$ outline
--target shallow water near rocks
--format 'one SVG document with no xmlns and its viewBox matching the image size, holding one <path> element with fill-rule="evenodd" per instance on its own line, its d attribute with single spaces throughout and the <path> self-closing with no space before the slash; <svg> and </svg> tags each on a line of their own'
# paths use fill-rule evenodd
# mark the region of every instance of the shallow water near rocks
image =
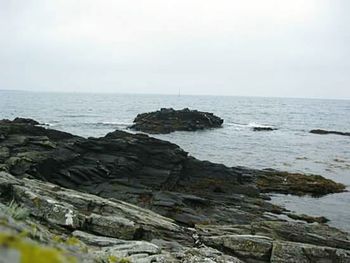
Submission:
<svg viewBox="0 0 350 263">
<path fill-rule="evenodd" d="M 179 132 L 163 135 L 155 135 L 155 137 L 176 143 L 198 159 L 222 163 L 229 166 L 245 166 L 253 168 L 273 168 L 286 171 L 319 174 L 350 186 L 350 137 L 335 135 L 324 135 L 310 134 L 309 130 L 318 128 L 323 129 L 350 132 L 350 100 L 333 100 L 233 97 L 150 95 L 92 94 L 52 93 L 0 91 L 0 118 L 31 117 L 51 128 L 65 131 L 87 137 L 91 136 L 98 137 L 117 129 L 126 130 L 138 113 L 157 110 L 163 107 L 172 107 L 176 109 L 188 108 L 212 112 L 225 120 L 223 128 L 193 132 Z M 319 198 L 272 195 L 272 202 L 283 205 L 288 209 L 300 213 L 325 216 L 331 220 L 330 224 L 350 232 L 350 193 L 340 193 Z M 275 131 L 254 132 L 252 127 L 267 127 L 279 129 Z"/>
</svg>

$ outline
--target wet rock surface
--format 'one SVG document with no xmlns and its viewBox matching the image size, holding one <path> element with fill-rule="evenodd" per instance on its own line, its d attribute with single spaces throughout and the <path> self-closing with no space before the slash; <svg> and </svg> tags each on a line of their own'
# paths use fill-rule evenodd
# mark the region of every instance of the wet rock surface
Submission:
<svg viewBox="0 0 350 263">
<path fill-rule="evenodd" d="M 294 214 L 267 201 L 268 197 L 263 193 L 276 192 L 303 195 L 322 195 L 345 190 L 344 186 L 322 177 L 288 173 L 272 170 L 257 170 L 241 167 L 232 167 L 196 160 L 176 145 L 141 134 L 132 134 L 120 131 L 112 132 L 101 138 L 83 138 L 66 133 L 36 126 L 29 121 L 22 122 L 0 121 L 0 202 L 0 233 L 10 234 L 19 239 L 52 249 L 62 248 L 60 257 L 74 257 L 80 262 L 107 262 L 111 259 L 135 262 L 317 262 L 321 257 L 330 262 L 349 262 L 350 238 L 348 234 L 324 224 L 326 219 Z M 0 237 L 0 250 L 13 258 L 18 257 L 18 247 L 13 243 L 10 251 L 2 242 L 7 243 Z M 17 213 L 23 209 L 28 213 Z M 29 233 L 22 237 L 21 232 Z M 13 203 L 20 207 L 13 207 Z"/>
<path fill-rule="evenodd" d="M 331 131 L 319 129 L 314 129 L 316 130 L 311 130 L 310 133 L 322 135 L 332 134 L 346 136 L 350 136 L 350 132 L 345 132 L 335 131 Z"/>
<path fill-rule="evenodd" d="M 154 134 L 161 134 L 170 133 L 176 131 L 193 131 L 206 129 L 211 128 L 217 128 L 221 127 L 223 123 L 223 119 L 216 116 L 212 113 L 207 112 L 203 112 L 195 110 L 191 110 L 187 108 L 182 110 L 175 110 L 171 108 L 162 108 L 161 110 L 153 112 L 139 114 L 135 119 L 134 124 L 129 128 L 134 130 Z"/>
</svg>

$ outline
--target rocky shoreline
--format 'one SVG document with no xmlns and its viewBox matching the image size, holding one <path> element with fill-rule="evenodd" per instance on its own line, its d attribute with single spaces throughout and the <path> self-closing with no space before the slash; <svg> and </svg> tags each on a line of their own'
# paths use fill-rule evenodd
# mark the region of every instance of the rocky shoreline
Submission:
<svg viewBox="0 0 350 263">
<path fill-rule="evenodd" d="M 322 259 L 328 262 L 350 262 L 350 235 L 327 225 L 326 219 L 294 214 L 281 207 L 269 203 L 267 193 L 277 192 L 286 194 L 319 196 L 345 191 L 345 186 L 317 175 L 294 174 L 272 170 L 258 170 L 241 167 L 231 167 L 195 159 L 176 145 L 141 134 L 132 134 L 121 131 L 112 132 L 101 138 L 84 138 L 67 133 L 36 126 L 36 121 L 28 119 L 16 119 L 16 121 L 0 121 L 0 223 L 0 250 L 11 260 L 23 252 L 22 247 L 29 246 L 49 252 L 54 256 L 73 259 L 77 262 L 315 262 Z"/>
</svg>

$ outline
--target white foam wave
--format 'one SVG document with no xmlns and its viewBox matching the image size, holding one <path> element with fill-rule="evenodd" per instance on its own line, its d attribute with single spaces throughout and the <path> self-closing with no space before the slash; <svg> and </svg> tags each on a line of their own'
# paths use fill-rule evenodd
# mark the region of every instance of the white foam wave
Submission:
<svg viewBox="0 0 350 263">
<path fill-rule="evenodd" d="M 238 127 L 243 128 L 256 128 L 254 127 L 263 128 L 274 128 L 274 127 L 270 125 L 260 124 L 255 122 L 251 122 L 247 124 L 237 123 L 234 122 L 230 123 L 225 123 L 226 126 Z"/>
<path fill-rule="evenodd" d="M 233 123 L 225 123 L 223 124 L 227 126 L 238 127 L 247 127 L 247 124 L 236 123 L 232 122 Z"/>
<path fill-rule="evenodd" d="M 273 126 L 261 124 L 254 122 L 250 122 L 247 126 L 251 128 L 274 128 Z"/>
<path fill-rule="evenodd" d="M 105 121 L 103 122 L 98 122 L 97 125 L 113 126 L 129 126 L 133 124 L 129 122 L 115 122 Z"/>
<path fill-rule="evenodd" d="M 54 123 L 43 123 L 37 126 L 46 127 L 53 127 L 58 125 L 60 123 L 56 122 Z"/>
</svg>

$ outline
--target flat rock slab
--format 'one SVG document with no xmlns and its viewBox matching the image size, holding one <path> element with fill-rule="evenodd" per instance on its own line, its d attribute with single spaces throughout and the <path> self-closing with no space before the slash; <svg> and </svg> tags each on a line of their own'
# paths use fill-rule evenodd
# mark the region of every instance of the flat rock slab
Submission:
<svg viewBox="0 0 350 263">
<path fill-rule="evenodd" d="M 225 235 L 219 236 L 207 237 L 203 239 L 204 243 L 209 246 L 213 247 L 226 252 L 244 260 L 248 262 L 253 261 L 268 261 L 270 257 L 272 248 L 272 239 L 268 237 L 263 236 L 249 235 Z"/>
<path fill-rule="evenodd" d="M 300 263 L 327 262 L 339 262 L 350 263 L 350 251 L 341 249 L 311 245 L 307 244 L 287 242 L 274 242 L 270 262 L 273 263 L 280 263 L 278 262 L 293 263 L 297 262 Z"/>
</svg>

